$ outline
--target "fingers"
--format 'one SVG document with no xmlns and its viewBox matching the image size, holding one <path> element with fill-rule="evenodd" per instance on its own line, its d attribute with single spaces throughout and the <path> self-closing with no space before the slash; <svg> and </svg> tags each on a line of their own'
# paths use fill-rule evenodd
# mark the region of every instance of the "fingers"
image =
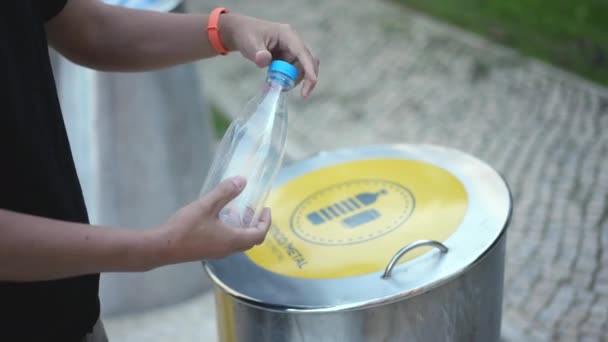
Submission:
<svg viewBox="0 0 608 342">
<path fill-rule="evenodd" d="M 254 246 L 259 245 L 263 243 L 270 227 L 271 223 L 271 213 L 269 208 L 264 208 L 260 215 L 257 225 L 245 228 L 237 228 L 229 227 L 232 235 L 232 243 L 234 248 L 239 251 L 244 251 L 248 250 Z"/>
<path fill-rule="evenodd" d="M 264 208 L 261 213 L 257 224 L 257 228 L 261 230 L 263 230 L 267 232 L 271 224 L 271 213 L 270 208 Z"/>
<path fill-rule="evenodd" d="M 267 229 L 263 230 L 256 227 L 250 228 L 236 228 L 240 231 L 235 232 L 233 239 L 233 247 L 235 251 L 243 252 L 248 250 L 254 247 L 254 246 L 262 244 L 265 238 L 267 233 Z"/>
<path fill-rule="evenodd" d="M 220 220 L 226 225 L 235 227 L 239 227 L 241 224 L 241 218 L 239 214 L 237 209 L 233 206 L 228 206 L 220 210 Z"/>
<path fill-rule="evenodd" d="M 294 50 L 279 53 L 278 58 L 290 63 L 296 67 L 298 71 L 298 79 L 294 82 L 296 86 L 299 85 L 302 80 L 304 80 L 304 84 L 301 91 L 301 95 L 306 98 L 311 94 L 317 82 L 317 78 L 319 67 L 319 60 L 310 53 L 307 48 L 302 48 L 305 52 L 301 52 L 297 55 L 295 55 L 299 50 L 291 48 Z"/>
<path fill-rule="evenodd" d="M 314 65 L 315 75 L 319 76 L 320 64 L 320 60 L 318 56 L 313 55 L 314 61 Z"/>
<path fill-rule="evenodd" d="M 315 67 L 315 59 L 307 48 L 303 47 L 301 51 L 297 55 L 298 60 L 302 66 L 304 70 L 304 84 L 301 91 L 301 95 L 306 99 L 310 94 L 314 88 L 317 82 L 317 71 L 318 67 Z"/>
<path fill-rule="evenodd" d="M 261 31 L 259 35 L 254 34 L 252 39 L 248 39 L 244 45 L 240 50 L 243 55 L 254 62 L 260 69 L 269 66 L 273 59 L 281 59 L 296 66 L 299 72 L 298 80 L 295 82 L 297 86 L 303 78 L 304 82 L 301 91 L 301 95 L 305 98 L 309 97 L 316 85 L 319 68 L 319 59 L 313 55 L 297 32 L 292 29 L 290 25 L 280 24 L 271 24 L 268 28 Z"/>
<path fill-rule="evenodd" d="M 226 179 L 223 181 L 207 195 L 203 199 L 203 200 L 210 210 L 212 215 L 217 216 L 222 208 L 241 193 L 246 184 L 246 180 L 242 177 L 239 176 Z"/>
<path fill-rule="evenodd" d="M 242 221 L 244 226 L 247 226 L 251 225 L 255 213 L 253 209 L 249 207 L 248 206 L 245 210 L 245 211 L 243 214 L 243 219 Z"/>
<path fill-rule="evenodd" d="M 298 77 L 296 81 L 295 82 L 295 86 L 297 86 L 300 84 L 304 77 L 304 71 L 300 62 L 296 60 L 293 64 L 296 67 L 298 71 Z"/>
<path fill-rule="evenodd" d="M 290 29 L 290 32 L 286 35 L 288 51 L 297 58 L 297 63 L 300 65 L 304 72 L 304 84 L 301 90 L 301 94 L 305 99 L 310 95 L 317 82 L 318 63 L 319 64 L 318 58 L 314 57 L 310 51 L 303 42 L 299 35 L 294 31 Z"/>
<path fill-rule="evenodd" d="M 295 65 L 299 72 L 299 76 L 296 85 L 300 82 L 303 76 L 304 84 L 301 90 L 301 94 L 305 99 L 311 94 L 316 85 L 319 68 L 319 59 L 313 55 L 303 41 L 299 34 L 292 29 L 290 25 L 281 24 L 276 26 L 272 33 L 273 39 L 268 39 L 269 45 L 265 45 L 271 54 L 271 58 L 278 58 Z M 256 63 L 258 62 L 256 56 Z"/>
</svg>

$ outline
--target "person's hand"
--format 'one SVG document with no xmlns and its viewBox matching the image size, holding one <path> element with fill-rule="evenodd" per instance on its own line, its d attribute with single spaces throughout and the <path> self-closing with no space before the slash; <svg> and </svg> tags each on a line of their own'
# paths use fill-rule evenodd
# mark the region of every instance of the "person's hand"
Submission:
<svg viewBox="0 0 608 342">
<path fill-rule="evenodd" d="M 283 60 L 296 66 L 300 72 L 296 85 L 304 78 L 304 82 L 301 92 L 302 96 L 306 98 L 310 95 L 316 84 L 319 70 L 319 60 L 317 56 L 313 55 L 301 38 L 289 25 L 265 21 L 250 17 L 229 13 L 221 14 L 218 25 L 222 41 L 226 48 L 231 51 L 238 51 L 246 58 L 252 61 L 260 68 L 266 67 L 275 59 Z"/>
<path fill-rule="evenodd" d="M 245 251 L 263 242 L 271 223 L 270 209 L 264 209 L 256 226 L 245 228 L 240 228 L 228 226 L 222 223 L 219 218 L 219 212 L 224 206 L 241 193 L 247 183 L 243 177 L 230 178 L 226 179 L 207 195 L 179 210 L 166 224 L 161 227 L 159 232 L 161 237 L 160 242 L 165 245 L 164 250 L 169 263 L 173 263 L 199 260 L 220 258 L 238 252 Z"/>
</svg>

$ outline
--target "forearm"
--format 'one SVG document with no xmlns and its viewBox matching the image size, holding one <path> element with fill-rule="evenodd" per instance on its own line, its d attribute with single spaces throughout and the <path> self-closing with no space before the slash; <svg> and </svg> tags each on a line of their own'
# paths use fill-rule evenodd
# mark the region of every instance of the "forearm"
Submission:
<svg viewBox="0 0 608 342">
<path fill-rule="evenodd" d="M 47 27 L 52 44 L 67 57 L 80 64 L 100 70 L 113 71 L 139 71 L 156 69 L 203 59 L 217 55 L 209 42 L 206 30 L 208 16 L 199 14 L 165 13 L 107 5 L 97 1 L 94 5 L 88 1 L 71 0 L 59 16 L 53 19 Z"/>
<path fill-rule="evenodd" d="M 145 232 L 94 226 L 48 219 L 0 209 L 0 280 L 21 281 L 47 280 L 100 272 L 140 271 L 151 268 L 156 262 L 154 251 L 158 252 L 160 243 L 152 231 Z"/>
<path fill-rule="evenodd" d="M 160 13 L 150 11 L 134 10 L 113 6 L 106 6 L 105 14 L 99 30 L 99 42 L 92 42 L 96 52 L 96 66 L 101 69 L 118 70 L 145 70 L 161 68 L 215 56 L 216 54 L 208 40 L 206 31 L 207 15 Z"/>
<path fill-rule="evenodd" d="M 98 0 L 69 0 L 65 8 L 47 23 L 45 27 L 50 44 L 66 57 L 75 62 L 98 70 L 117 71 L 142 71 L 162 68 L 203 59 L 217 55 L 209 39 L 207 31 L 208 15 L 176 13 L 162 13 L 108 5 Z M 311 54 L 310 50 L 295 31 L 288 25 L 270 22 L 238 14 L 226 13 L 220 16 L 218 22 L 219 38 L 227 50 L 238 52 L 261 68 L 269 66 L 273 59 L 285 60 L 298 68 L 300 76 L 296 84 L 305 79 L 301 92 L 304 97 L 309 96 L 316 83 L 319 66 L 319 60 Z"/>
</svg>

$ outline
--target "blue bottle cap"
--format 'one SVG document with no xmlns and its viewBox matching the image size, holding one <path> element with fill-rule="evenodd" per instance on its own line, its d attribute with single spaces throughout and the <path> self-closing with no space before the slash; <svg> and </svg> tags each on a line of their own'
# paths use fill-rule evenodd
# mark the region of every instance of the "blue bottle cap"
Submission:
<svg viewBox="0 0 608 342">
<path fill-rule="evenodd" d="M 291 64 L 281 60 L 274 60 L 271 64 L 268 71 L 274 71 L 279 72 L 289 77 L 292 81 L 296 81 L 298 77 L 298 71 L 296 67 L 295 67 Z"/>
</svg>

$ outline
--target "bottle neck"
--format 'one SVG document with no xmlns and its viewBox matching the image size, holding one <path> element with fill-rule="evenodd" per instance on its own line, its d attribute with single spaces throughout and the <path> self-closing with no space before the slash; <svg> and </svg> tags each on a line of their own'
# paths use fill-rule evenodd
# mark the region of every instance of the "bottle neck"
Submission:
<svg viewBox="0 0 608 342">
<path fill-rule="evenodd" d="M 266 83 L 269 87 L 274 88 L 280 88 L 284 91 L 290 91 L 294 86 L 294 81 L 285 75 L 279 72 L 272 71 L 267 74 Z"/>
</svg>

